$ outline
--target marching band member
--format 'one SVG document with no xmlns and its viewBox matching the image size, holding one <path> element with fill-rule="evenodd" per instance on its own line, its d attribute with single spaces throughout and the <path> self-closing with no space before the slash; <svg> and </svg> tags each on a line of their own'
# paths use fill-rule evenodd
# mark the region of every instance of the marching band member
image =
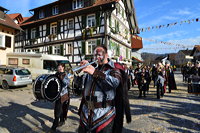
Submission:
<svg viewBox="0 0 200 133">
<path fill-rule="evenodd" d="M 57 77 L 58 77 L 61 82 L 61 86 L 62 90 L 61 91 L 61 95 L 60 93 L 61 97 L 57 100 L 56 99 L 54 110 L 54 118 L 55 116 L 52 127 L 51 126 L 51 130 L 55 131 L 57 127 L 61 126 L 65 124 L 65 120 L 67 119 L 67 114 L 70 100 L 69 98 L 69 94 L 68 87 L 70 82 L 68 76 L 67 78 L 67 73 L 65 71 L 65 65 L 63 64 L 59 64 L 57 68 L 57 72 L 58 71 L 55 75 Z"/>
<path fill-rule="evenodd" d="M 84 88 L 83 95 L 81 103 L 79 110 L 80 120 L 80 125 L 78 131 L 80 133 L 121 133 L 123 126 L 123 117 L 125 111 L 130 113 L 130 107 L 128 108 L 129 110 L 127 111 L 127 108 L 129 104 L 126 96 L 124 101 L 121 93 L 117 93 L 117 91 L 121 91 L 124 89 L 122 88 L 119 89 L 122 83 L 122 75 L 116 64 L 110 60 L 108 58 L 107 48 L 104 46 L 97 46 L 94 51 L 94 59 L 98 61 L 98 68 L 95 68 L 91 65 L 85 67 L 82 71 L 88 74 L 84 83 Z M 85 60 L 81 62 L 81 66 L 86 64 L 89 62 Z M 131 116 L 129 113 L 128 120 L 130 123 Z M 127 89 L 125 92 L 127 93 Z"/>
</svg>

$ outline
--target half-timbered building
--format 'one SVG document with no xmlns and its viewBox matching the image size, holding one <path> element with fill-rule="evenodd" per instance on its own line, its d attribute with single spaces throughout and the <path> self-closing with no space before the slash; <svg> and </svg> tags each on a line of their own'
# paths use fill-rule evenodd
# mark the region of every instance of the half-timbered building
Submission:
<svg viewBox="0 0 200 133">
<path fill-rule="evenodd" d="M 51 54 L 57 55 L 61 55 L 66 56 L 73 64 L 80 62 L 81 58 L 91 59 L 94 48 L 97 45 L 105 45 L 112 53 L 112 58 L 121 61 L 126 62 L 130 62 L 131 58 L 131 35 L 139 33 L 135 15 L 135 11 L 134 7 L 133 0 L 59 0 L 52 3 L 39 7 L 29 10 L 34 15 L 20 25 L 24 31 L 20 35 L 16 36 L 15 43 L 15 52 L 33 52 Z"/>
</svg>

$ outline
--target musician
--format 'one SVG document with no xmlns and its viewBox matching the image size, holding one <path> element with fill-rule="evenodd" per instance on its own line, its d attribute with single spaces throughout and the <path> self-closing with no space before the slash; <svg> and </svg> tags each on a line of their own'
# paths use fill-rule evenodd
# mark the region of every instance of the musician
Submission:
<svg viewBox="0 0 200 133">
<path fill-rule="evenodd" d="M 94 51 L 94 59 L 99 61 L 98 62 L 98 68 L 95 68 L 91 65 L 90 65 L 86 67 L 82 70 L 83 72 L 87 73 L 87 75 L 84 84 L 84 88 L 83 95 L 79 111 L 80 119 L 80 125 L 78 131 L 78 133 L 89 133 L 87 132 L 96 133 L 120 133 L 122 132 L 123 122 L 123 117 L 118 121 L 119 126 L 116 126 L 115 119 L 118 118 L 116 105 L 114 100 L 117 99 L 117 95 L 120 93 L 116 93 L 119 87 L 122 82 L 122 76 L 120 71 L 111 60 L 108 59 L 107 47 L 103 46 L 97 46 Z M 85 60 L 81 62 L 81 65 L 85 65 L 89 62 Z M 121 106 L 122 110 L 121 115 L 125 109 Z M 120 99 L 118 99 L 120 100 L 118 104 L 120 105 L 120 102 L 124 101 Z M 129 106 L 129 103 L 125 104 Z M 113 131 L 117 129 L 119 131 Z"/>
<path fill-rule="evenodd" d="M 56 99 L 54 110 L 54 118 L 55 116 L 52 127 L 51 126 L 51 130 L 55 131 L 57 127 L 61 126 L 65 124 L 65 120 L 67 119 L 67 114 L 70 100 L 69 98 L 69 94 L 68 87 L 70 82 L 68 76 L 67 78 L 67 73 L 65 71 L 65 65 L 63 64 L 59 64 L 57 68 L 57 72 L 58 71 L 55 75 L 57 77 L 58 77 L 61 82 L 61 86 L 62 90 L 61 91 L 60 97 L 57 101 Z"/>
</svg>

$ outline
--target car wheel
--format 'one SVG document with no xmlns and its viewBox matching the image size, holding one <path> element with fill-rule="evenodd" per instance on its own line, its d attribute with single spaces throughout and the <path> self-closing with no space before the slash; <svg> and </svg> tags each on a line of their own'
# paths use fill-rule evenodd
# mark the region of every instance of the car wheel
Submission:
<svg viewBox="0 0 200 133">
<path fill-rule="evenodd" d="M 4 80 L 2 83 L 2 88 L 5 89 L 9 89 L 9 85 L 8 85 L 7 81 Z"/>
</svg>

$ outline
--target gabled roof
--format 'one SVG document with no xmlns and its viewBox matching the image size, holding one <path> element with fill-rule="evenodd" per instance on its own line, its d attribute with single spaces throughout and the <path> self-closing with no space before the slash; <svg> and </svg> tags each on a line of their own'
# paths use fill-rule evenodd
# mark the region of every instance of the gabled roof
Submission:
<svg viewBox="0 0 200 133">
<path fill-rule="evenodd" d="M 94 4 L 91 6 L 86 7 L 70 11 L 60 14 L 52 16 L 37 20 L 31 20 L 31 18 L 29 22 L 29 20 L 25 22 L 24 22 L 19 26 L 27 26 L 29 25 L 38 23 L 46 21 L 51 21 L 53 19 L 58 19 L 63 17 L 69 15 L 73 16 L 75 12 L 76 13 L 80 13 L 85 10 L 89 10 L 89 12 L 91 8 L 95 9 L 97 7 L 102 5 L 106 5 L 112 3 L 116 3 L 120 1 L 121 0 L 96 0 Z M 139 30 L 138 25 L 136 19 L 134 5 L 132 0 L 125 0 L 124 3 L 124 4 L 128 6 L 127 7 L 126 9 L 128 10 L 127 13 L 128 20 L 132 33 L 135 34 L 139 33 Z M 59 0 L 57 1 L 56 1 L 52 3 L 35 8 L 30 10 L 31 11 L 37 10 L 38 9 L 43 8 L 47 6 L 58 4 L 60 2 L 66 1 L 64 0 Z"/>
<path fill-rule="evenodd" d="M 5 18 L 4 19 L 0 19 L 0 25 L 1 25 L 11 28 L 18 30 L 22 30 L 10 17 L 6 14 L 5 13 Z"/>
<path fill-rule="evenodd" d="M 55 5 L 61 2 L 66 1 L 64 0 L 58 0 L 56 1 L 51 3 L 38 7 L 35 8 L 30 10 L 31 11 L 32 11 L 46 7 L 53 5 Z M 111 2 L 115 2 L 114 1 L 116 2 L 120 0 L 96 0 L 93 6 L 99 5 Z"/>
<path fill-rule="evenodd" d="M 192 50 L 180 50 L 180 52 L 181 52 L 185 55 L 191 55 Z"/>
<path fill-rule="evenodd" d="M 9 11 L 9 10 L 1 6 L 0 5 L 0 10 L 3 11 Z"/>
<path fill-rule="evenodd" d="M 12 19 L 14 19 L 20 16 L 22 14 L 18 13 L 13 13 L 15 14 L 8 14 L 8 16 Z"/>
<path fill-rule="evenodd" d="M 200 53 L 200 45 L 195 45 L 191 53 L 191 56 L 193 56 L 195 52 L 195 51 L 199 51 Z"/>
</svg>

